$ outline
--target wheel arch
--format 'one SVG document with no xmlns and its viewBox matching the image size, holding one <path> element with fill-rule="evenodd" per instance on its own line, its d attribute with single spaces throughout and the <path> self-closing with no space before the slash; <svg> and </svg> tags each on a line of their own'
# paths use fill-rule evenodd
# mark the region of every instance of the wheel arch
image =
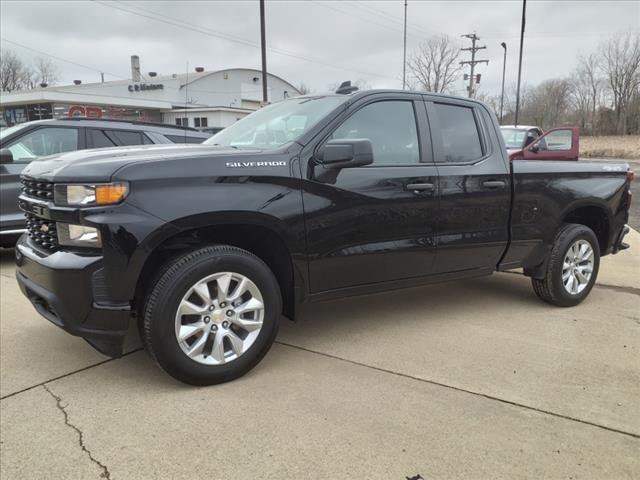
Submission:
<svg viewBox="0 0 640 480">
<path fill-rule="evenodd" d="M 302 251 L 293 237 L 279 221 L 266 215 L 249 215 L 238 212 L 231 215 L 206 215 L 190 217 L 171 222 L 174 228 L 165 230 L 153 237 L 151 244 L 141 245 L 140 252 L 144 252 L 145 257 L 141 264 L 135 286 L 133 304 L 137 310 L 141 307 L 151 282 L 165 263 L 171 258 L 205 245 L 224 244 L 244 249 L 259 257 L 273 272 L 279 284 L 282 295 L 283 313 L 287 318 L 295 319 L 297 304 L 304 300 L 305 271 L 294 260 Z"/>
<path fill-rule="evenodd" d="M 581 203 L 573 205 L 563 213 L 558 229 L 567 223 L 572 223 L 584 225 L 590 228 L 595 234 L 598 240 L 600 251 L 603 256 L 608 250 L 610 242 L 612 223 L 613 220 L 606 205 L 589 202 L 590 203 Z"/>
<path fill-rule="evenodd" d="M 613 220 L 606 205 L 588 201 L 570 204 L 557 218 L 557 224 L 549 233 L 551 234 L 547 243 L 547 253 L 539 264 L 533 267 L 525 268 L 525 275 L 539 279 L 544 277 L 547 268 L 548 260 L 548 252 L 552 246 L 558 232 L 562 229 L 565 224 L 570 223 L 578 224 L 586 226 L 593 230 L 597 238 L 601 256 L 607 254 L 611 240 L 612 225 Z"/>
</svg>

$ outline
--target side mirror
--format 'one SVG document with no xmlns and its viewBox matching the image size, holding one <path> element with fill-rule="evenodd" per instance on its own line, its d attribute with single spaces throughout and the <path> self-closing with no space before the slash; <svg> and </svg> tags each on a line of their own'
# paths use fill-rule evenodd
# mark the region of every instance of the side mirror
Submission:
<svg viewBox="0 0 640 480">
<path fill-rule="evenodd" d="M 13 157 L 12 152 L 8 149 L 1 149 L 0 152 L 0 164 L 14 163 L 13 162 Z"/>
<path fill-rule="evenodd" d="M 533 153 L 538 153 L 539 151 L 539 147 L 537 143 L 536 143 L 527 148 L 527 149 Z"/>
<path fill-rule="evenodd" d="M 328 169 L 338 169 L 368 165 L 373 163 L 373 150 L 371 141 L 368 139 L 334 139 L 327 142 L 323 147 L 318 162 Z"/>
</svg>

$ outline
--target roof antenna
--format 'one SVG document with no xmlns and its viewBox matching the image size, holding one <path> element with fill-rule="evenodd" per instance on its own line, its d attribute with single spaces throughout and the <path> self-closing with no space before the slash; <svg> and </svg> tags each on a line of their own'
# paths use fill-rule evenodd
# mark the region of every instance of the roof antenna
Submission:
<svg viewBox="0 0 640 480">
<path fill-rule="evenodd" d="M 338 94 L 349 94 L 358 90 L 359 89 L 357 86 L 353 86 L 351 85 L 351 81 L 344 81 L 339 87 L 336 91 L 335 93 Z"/>
</svg>

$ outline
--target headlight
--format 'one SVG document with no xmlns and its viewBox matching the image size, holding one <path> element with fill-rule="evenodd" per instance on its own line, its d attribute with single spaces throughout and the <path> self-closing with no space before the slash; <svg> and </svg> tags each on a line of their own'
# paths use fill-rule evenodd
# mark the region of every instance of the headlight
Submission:
<svg viewBox="0 0 640 480">
<path fill-rule="evenodd" d="M 109 205 L 118 203 L 124 199 L 128 192 L 128 186 L 124 183 L 112 183 L 110 184 L 78 185 L 68 184 L 59 184 L 55 185 L 54 196 L 54 204 L 62 206 L 92 206 Z"/>
<path fill-rule="evenodd" d="M 102 245 L 99 232 L 96 228 L 80 225 L 57 222 L 57 229 L 58 241 L 60 245 L 73 246 L 100 248 Z"/>
</svg>

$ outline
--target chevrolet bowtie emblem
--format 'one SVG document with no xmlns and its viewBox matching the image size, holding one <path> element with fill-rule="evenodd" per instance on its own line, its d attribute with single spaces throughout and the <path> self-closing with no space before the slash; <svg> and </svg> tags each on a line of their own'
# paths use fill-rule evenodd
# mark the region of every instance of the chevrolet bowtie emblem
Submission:
<svg viewBox="0 0 640 480">
<path fill-rule="evenodd" d="M 41 232 L 46 233 L 50 230 L 49 229 L 48 225 L 44 224 L 40 227 Z"/>
</svg>

